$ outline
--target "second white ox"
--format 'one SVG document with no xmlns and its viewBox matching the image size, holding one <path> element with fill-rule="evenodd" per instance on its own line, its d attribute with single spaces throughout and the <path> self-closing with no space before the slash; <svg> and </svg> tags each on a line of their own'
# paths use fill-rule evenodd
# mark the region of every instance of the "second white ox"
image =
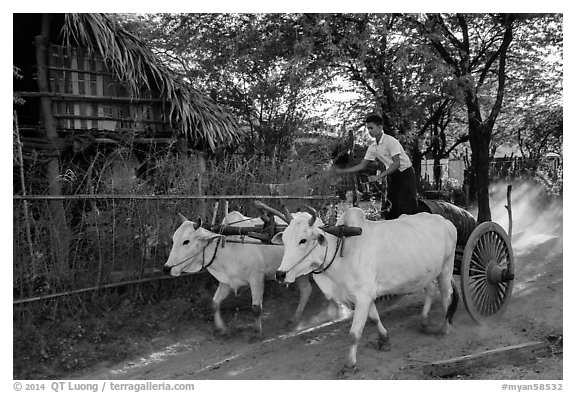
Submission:
<svg viewBox="0 0 576 393">
<path fill-rule="evenodd" d="M 308 209 L 311 213 L 294 213 L 292 221 L 282 234 L 277 234 L 277 241 L 281 235 L 284 246 L 284 255 L 276 277 L 281 281 L 291 282 L 314 271 L 314 279 L 327 298 L 343 304 L 354 310 L 352 325 L 350 331 L 352 342 L 343 373 L 355 370 L 357 349 L 367 318 L 376 323 L 379 333 L 378 348 L 384 350 L 390 349 L 388 333 L 382 324 L 374 302 L 377 297 L 390 294 L 394 295 L 411 293 L 424 289 L 425 299 L 422 314 L 423 324 L 426 323 L 433 297 L 435 281 L 438 281 L 446 319 L 442 331 L 447 334 L 458 303 L 457 289 L 452 278 L 457 232 L 453 224 L 439 215 L 424 213 L 413 215 L 403 215 L 399 219 L 387 221 L 367 221 L 361 209 L 351 207 L 338 220 L 337 225 L 343 224 L 362 228 L 361 236 L 346 237 L 342 257 L 338 249 L 341 245 L 337 236 L 329 234 L 319 227 L 315 211 Z"/>
<path fill-rule="evenodd" d="M 180 215 L 182 223 L 173 236 L 173 245 L 167 261 L 164 266 L 165 273 L 178 277 L 182 272 L 193 273 L 205 269 L 220 282 L 213 298 L 214 320 L 217 331 L 223 335 L 227 331 L 220 312 L 220 306 L 222 302 L 232 291 L 237 292 L 241 287 L 249 286 L 251 290 L 253 311 L 255 320 L 255 334 L 262 335 L 262 329 L 261 314 L 265 280 L 273 280 L 280 264 L 284 248 L 280 245 L 266 245 L 257 240 L 249 239 L 242 243 L 226 242 L 224 247 L 221 243 L 223 235 L 212 232 L 202 227 L 200 223 L 193 222 Z M 221 223 L 225 225 L 232 225 L 240 227 L 251 227 L 264 224 L 260 218 L 249 218 L 236 211 L 229 212 Z M 297 281 L 300 294 L 299 304 L 291 322 L 296 323 L 299 319 L 312 291 L 311 285 L 308 277 L 300 277 Z M 227 240 L 238 240 L 236 236 L 227 236 Z M 287 224 L 283 221 L 275 220 L 279 224 Z"/>
</svg>

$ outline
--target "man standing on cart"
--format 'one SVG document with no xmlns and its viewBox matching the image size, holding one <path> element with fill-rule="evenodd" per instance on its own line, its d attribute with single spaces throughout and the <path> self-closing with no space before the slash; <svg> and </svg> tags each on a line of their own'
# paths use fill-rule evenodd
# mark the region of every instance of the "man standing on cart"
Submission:
<svg viewBox="0 0 576 393">
<path fill-rule="evenodd" d="M 335 174 L 349 174 L 358 172 L 364 170 L 369 164 L 377 159 L 385 165 L 386 170 L 378 175 L 368 177 L 370 182 L 381 181 L 384 177 L 389 176 L 388 181 L 388 198 L 391 203 L 391 207 L 388 213 L 385 213 L 385 208 L 386 200 L 382 201 L 381 218 L 392 219 L 398 218 L 402 214 L 416 214 L 418 210 L 415 173 L 410 160 L 400 143 L 397 139 L 384 133 L 382 118 L 378 115 L 369 115 L 366 119 L 366 126 L 370 135 L 375 138 L 375 142 L 369 147 L 362 162 L 350 168 L 342 168 L 332 167 Z"/>
</svg>

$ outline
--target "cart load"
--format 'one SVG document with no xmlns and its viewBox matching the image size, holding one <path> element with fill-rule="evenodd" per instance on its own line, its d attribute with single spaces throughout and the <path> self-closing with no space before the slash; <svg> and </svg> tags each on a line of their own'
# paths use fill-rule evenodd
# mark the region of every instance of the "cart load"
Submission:
<svg viewBox="0 0 576 393">
<path fill-rule="evenodd" d="M 457 246 L 465 247 L 466 243 L 476 226 L 476 219 L 466 210 L 448 202 L 440 200 L 420 199 L 418 201 L 418 212 L 426 212 L 440 215 L 453 223 L 457 230 Z"/>
</svg>

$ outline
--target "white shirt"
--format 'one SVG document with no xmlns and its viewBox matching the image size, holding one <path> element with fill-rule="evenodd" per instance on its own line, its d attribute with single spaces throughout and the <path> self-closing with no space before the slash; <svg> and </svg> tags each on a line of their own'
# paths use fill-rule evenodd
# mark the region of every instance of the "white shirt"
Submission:
<svg viewBox="0 0 576 393">
<path fill-rule="evenodd" d="M 388 168 L 392 165 L 393 161 L 392 157 L 400 154 L 400 166 L 398 170 L 401 172 L 408 168 L 412 165 L 409 158 L 398 140 L 390 135 L 383 133 L 378 143 L 374 143 L 368 147 L 364 159 L 371 161 L 378 159 Z"/>
</svg>

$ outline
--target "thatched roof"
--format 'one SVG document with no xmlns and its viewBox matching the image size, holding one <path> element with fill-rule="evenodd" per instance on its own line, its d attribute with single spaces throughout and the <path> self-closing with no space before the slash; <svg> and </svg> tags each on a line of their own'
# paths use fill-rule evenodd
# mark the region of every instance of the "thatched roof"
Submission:
<svg viewBox="0 0 576 393">
<path fill-rule="evenodd" d="M 120 80 L 128 85 L 135 95 L 144 87 L 152 90 L 153 86 L 160 89 L 162 96 L 166 97 L 171 107 L 171 119 L 179 123 L 179 132 L 185 133 L 193 140 L 203 140 L 213 149 L 218 145 L 227 145 L 238 141 L 241 131 L 235 119 L 205 94 L 192 86 L 164 64 L 160 60 L 142 40 L 122 28 L 116 21 L 105 14 L 87 13 L 80 14 L 70 13 L 65 15 L 64 36 L 68 44 L 75 42 L 100 54 Z"/>
</svg>

